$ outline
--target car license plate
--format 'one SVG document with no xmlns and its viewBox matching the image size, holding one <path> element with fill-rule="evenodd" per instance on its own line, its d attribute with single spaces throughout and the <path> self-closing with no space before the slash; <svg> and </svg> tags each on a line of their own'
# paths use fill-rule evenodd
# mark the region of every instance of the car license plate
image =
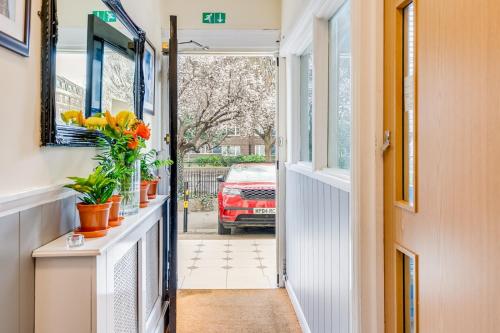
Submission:
<svg viewBox="0 0 500 333">
<path fill-rule="evenodd" d="M 255 213 L 253 214 L 276 214 L 276 208 L 254 208 L 253 212 Z"/>
</svg>

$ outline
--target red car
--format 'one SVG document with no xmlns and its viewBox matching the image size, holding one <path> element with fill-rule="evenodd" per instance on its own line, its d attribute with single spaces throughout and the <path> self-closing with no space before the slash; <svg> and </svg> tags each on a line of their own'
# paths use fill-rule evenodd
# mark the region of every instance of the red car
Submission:
<svg viewBox="0 0 500 333">
<path fill-rule="evenodd" d="M 250 163 L 248 164 L 238 164 L 231 167 L 226 177 L 219 177 L 218 206 L 219 206 L 218 231 L 218 235 L 230 234 L 232 228 L 241 227 L 275 227 L 276 205 L 275 197 L 276 189 L 276 170 L 274 164 L 266 163 Z"/>
</svg>

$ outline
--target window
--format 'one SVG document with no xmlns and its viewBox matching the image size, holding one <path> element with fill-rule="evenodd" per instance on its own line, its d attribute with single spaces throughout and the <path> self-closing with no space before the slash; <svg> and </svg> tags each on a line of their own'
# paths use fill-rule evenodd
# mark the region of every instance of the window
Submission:
<svg viewBox="0 0 500 333">
<path fill-rule="evenodd" d="M 255 155 L 264 156 L 265 156 L 265 145 L 256 145 L 255 148 Z"/>
<path fill-rule="evenodd" d="M 402 103 L 401 110 L 401 114 L 398 118 L 400 122 L 401 130 L 401 134 L 397 137 L 402 143 L 400 147 L 400 158 L 402 170 L 401 192 L 400 199 L 410 207 L 414 209 L 415 205 L 415 194 L 416 162 L 415 157 L 416 149 L 415 134 L 416 130 L 415 91 L 415 67 L 416 63 L 415 54 L 415 4 L 412 2 L 402 9 L 402 52 L 401 56 L 402 62 L 402 76 L 401 85 L 402 93 L 401 99 Z"/>
<path fill-rule="evenodd" d="M 352 60 L 351 51 L 351 32 L 350 3 L 346 2 L 332 18 L 329 23 L 329 34 L 330 38 L 329 51 L 329 103 L 328 126 L 328 167 L 338 169 L 349 170 L 351 157 L 351 109 L 352 105 L 351 88 L 351 64 Z"/>
<path fill-rule="evenodd" d="M 398 313 L 397 322 L 397 332 L 408 333 L 417 333 L 417 256 L 413 253 L 401 247 L 396 246 L 396 275 L 397 273 L 396 288 Z"/>
<path fill-rule="evenodd" d="M 211 152 L 215 154 L 222 154 L 222 147 L 215 147 L 214 149 L 213 147 Z"/>
<path fill-rule="evenodd" d="M 310 162 L 312 161 L 312 114 L 313 72 L 312 53 L 312 49 L 310 46 L 300 57 L 300 160 Z"/>
<path fill-rule="evenodd" d="M 236 156 L 241 155 L 241 147 L 239 146 L 223 146 L 221 147 L 222 155 L 227 156 Z"/>
<path fill-rule="evenodd" d="M 231 167 L 231 168 L 226 179 L 227 182 L 276 182 L 276 167 L 272 164 L 247 164 L 245 165 L 238 165 Z"/>
<path fill-rule="evenodd" d="M 236 127 L 227 127 L 229 128 L 225 128 L 225 134 L 229 136 L 240 136 L 240 128 Z"/>
</svg>

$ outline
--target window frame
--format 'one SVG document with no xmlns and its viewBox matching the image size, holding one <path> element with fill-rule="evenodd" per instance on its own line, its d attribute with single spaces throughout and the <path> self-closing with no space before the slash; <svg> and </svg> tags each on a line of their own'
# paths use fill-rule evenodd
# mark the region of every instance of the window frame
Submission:
<svg viewBox="0 0 500 333">
<path fill-rule="evenodd" d="M 307 27 L 294 44 L 293 50 L 289 51 L 291 55 L 287 64 L 287 75 L 291 78 L 288 82 L 288 91 L 292 92 L 288 98 L 288 102 L 291 106 L 288 110 L 288 119 L 290 119 L 288 157 L 287 168 L 318 180 L 347 192 L 351 192 L 352 161 L 350 170 L 346 170 L 328 167 L 328 123 L 329 101 L 329 71 L 323 70 L 329 67 L 329 22 L 338 12 L 346 2 L 351 1 L 352 7 L 352 0 L 335 0 L 321 17 L 313 17 L 312 25 Z M 301 161 L 300 154 L 300 96 L 301 92 L 300 85 L 300 57 L 312 42 L 313 72 L 313 107 L 312 114 L 313 118 L 312 135 L 312 162 Z M 353 120 L 354 116 L 351 109 L 351 162 L 353 154 Z M 352 30 L 353 11 L 351 6 L 350 16 Z M 351 46 L 354 35 L 351 29 Z M 352 89 L 354 77 L 350 84 Z M 353 76 L 353 69 L 350 76 Z"/>
<path fill-rule="evenodd" d="M 395 76 L 395 101 L 394 118 L 395 124 L 394 129 L 395 163 L 395 174 L 394 188 L 395 198 L 394 205 L 415 214 L 418 206 L 418 30 L 418 0 L 404 0 L 397 3 L 395 10 L 397 11 L 396 34 Z M 404 197 L 404 155 L 403 151 L 405 140 L 404 141 L 405 130 L 403 127 L 404 109 L 404 75 L 403 71 L 404 61 L 404 35 L 403 31 L 404 25 L 404 8 L 413 3 L 414 7 L 414 29 L 415 33 L 414 40 L 414 77 L 413 81 L 414 87 L 413 114 L 414 112 L 413 123 L 413 151 L 414 155 L 413 194 L 413 206 Z"/>
<path fill-rule="evenodd" d="M 329 148 L 330 143 L 333 143 L 337 146 L 334 150 L 335 152 L 335 157 L 336 165 L 338 165 L 338 139 L 339 121 L 338 117 L 339 113 L 337 107 L 334 113 L 330 114 L 331 108 L 333 102 L 331 98 L 332 86 L 332 74 L 338 74 L 333 72 L 331 60 L 332 60 L 332 55 L 330 51 L 332 51 L 331 44 L 332 39 L 330 25 L 333 19 L 347 6 L 349 6 L 349 14 L 352 13 L 352 5 L 349 0 L 347 0 L 342 2 L 338 9 L 328 21 L 328 42 L 329 46 L 328 53 L 328 93 L 327 128 L 327 154 L 326 169 L 331 173 L 349 177 L 352 166 L 352 115 L 353 89 L 352 78 L 353 74 L 352 67 L 352 14 L 349 27 L 350 47 L 349 45 L 350 53 L 350 65 L 351 67 L 349 72 L 350 76 L 350 125 L 349 146 L 350 150 L 349 159 L 349 169 L 343 169 L 336 166 L 330 166 L 329 160 L 330 146 Z M 331 122 L 330 115 L 335 116 L 335 128 L 330 128 Z M 333 134 L 334 141 L 330 142 L 330 135 Z"/>
<path fill-rule="evenodd" d="M 299 59 L 299 76 L 298 87 L 299 85 L 298 110 L 299 114 L 298 115 L 298 141 L 299 145 L 298 150 L 298 162 L 304 167 L 308 168 L 312 168 L 314 157 L 314 102 L 315 86 L 314 82 L 316 75 L 315 71 L 315 67 L 314 54 L 315 56 L 314 42 L 312 39 L 298 57 Z M 310 61 L 312 61 L 312 95 L 312 102 L 311 115 L 312 119 L 311 134 L 310 138 L 311 150 L 308 152 L 311 156 L 311 160 L 306 160 L 302 158 L 303 135 L 302 130 L 302 123 L 303 125 L 302 115 L 303 109 L 302 109 L 304 101 L 303 98 L 303 75 L 302 58 L 306 53 L 310 53 Z"/>
</svg>

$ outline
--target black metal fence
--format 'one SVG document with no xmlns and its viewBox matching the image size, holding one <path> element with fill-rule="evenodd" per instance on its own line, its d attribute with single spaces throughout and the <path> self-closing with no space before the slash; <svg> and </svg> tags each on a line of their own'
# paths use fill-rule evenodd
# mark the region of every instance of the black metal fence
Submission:
<svg viewBox="0 0 500 333">
<path fill-rule="evenodd" d="M 203 168 L 184 168 L 183 175 L 183 181 L 189 183 L 190 194 L 192 197 L 211 196 L 216 196 L 218 191 L 219 184 L 217 178 L 222 175 L 226 176 L 229 169 L 224 167 L 210 168 Z"/>
</svg>

